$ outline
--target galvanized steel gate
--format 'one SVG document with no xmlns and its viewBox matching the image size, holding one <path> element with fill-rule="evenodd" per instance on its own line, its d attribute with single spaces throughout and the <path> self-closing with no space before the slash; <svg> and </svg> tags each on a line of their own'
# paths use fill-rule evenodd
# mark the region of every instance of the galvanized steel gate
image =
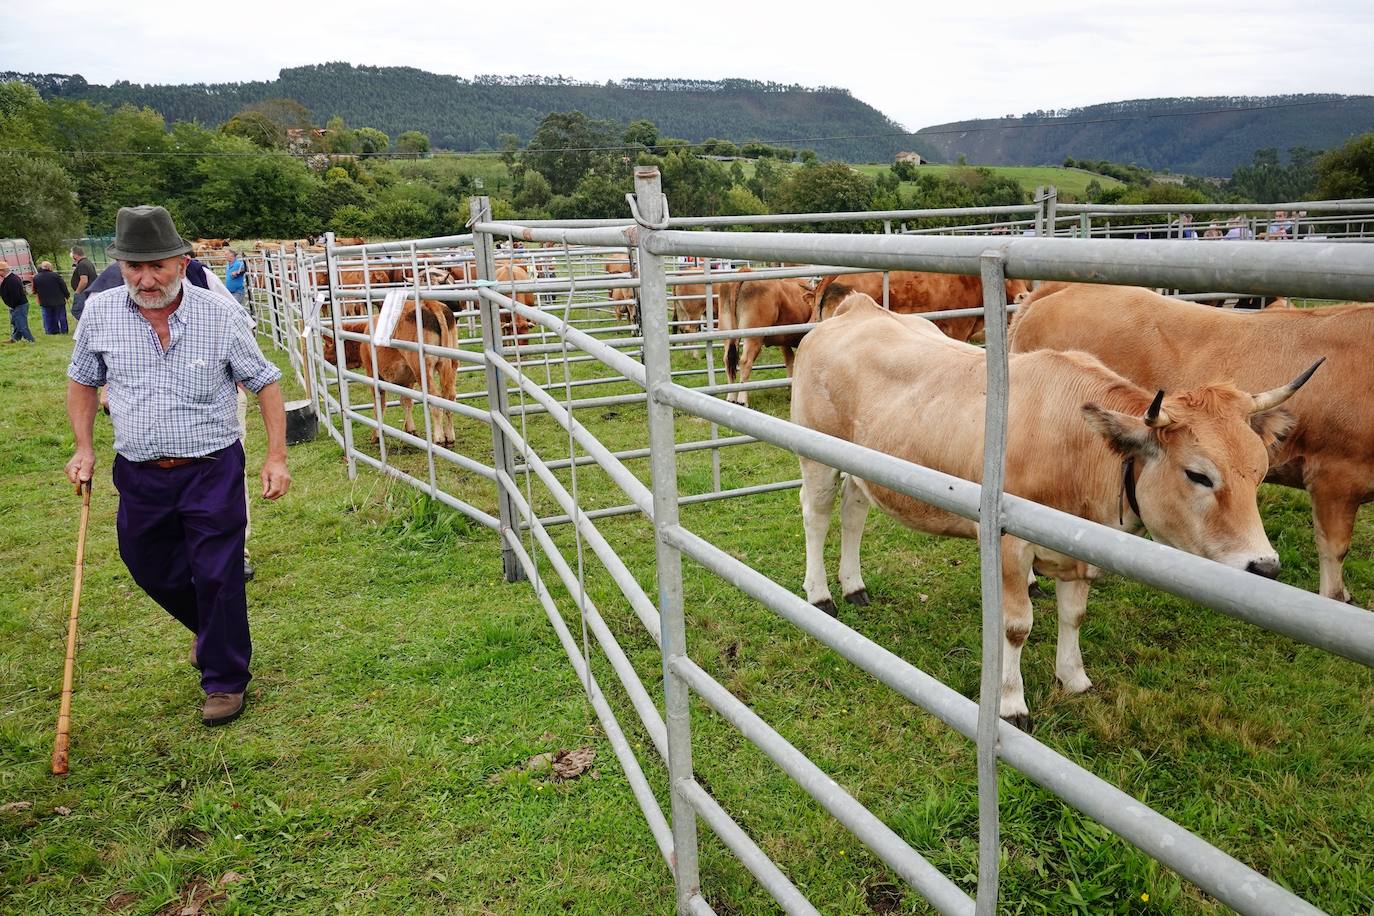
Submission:
<svg viewBox="0 0 1374 916">
<path fill-rule="evenodd" d="M 631 220 L 496 223 L 484 197 L 472 200 L 472 235 L 345 247 L 328 242 L 324 254 L 279 249 L 251 262 L 252 285 L 262 333 L 285 351 L 329 432 L 345 450 L 351 477 L 360 462 L 405 481 L 499 534 L 507 580 L 529 579 L 601 722 L 676 884 L 678 913 L 710 913 L 699 884 L 696 827 L 700 817 L 788 913 L 814 913 L 812 905 L 693 776 L 690 708 L 693 694 L 731 723 L 883 861 L 943 913 L 993 913 L 997 908 L 999 841 L 996 764 L 1007 764 L 1242 913 L 1304 913 L 1318 909 L 997 717 L 1001 672 L 1000 533 L 1013 534 L 1368 666 L 1374 666 L 1374 615 L 1002 493 L 1007 393 L 1005 278 L 1104 282 L 1374 301 L 1374 248 L 1331 242 L 1277 245 L 1050 238 L 1053 234 L 1091 235 L 1087 212 L 1060 229 L 1067 207 L 1042 193 L 1034 207 L 700 219 L 670 219 L 655 168 L 637 170 Z M 717 385 L 710 343 L 751 333 L 710 331 L 710 284 L 745 278 L 714 258 L 832 265 L 823 271 L 908 269 L 980 275 L 984 285 L 989 373 L 983 487 L 875 452 L 718 399 L 719 392 L 781 384 Z M 998 519 L 979 528 L 983 591 L 982 676 L 977 704 L 819 610 L 679 522 L 679 504 L 795 486 L 796 480 L 726 491 L 720 487 L 719 450 L 752 441 L 768 442 L 971 519 Z M 977 744 L 980 853 L 976 896 L 970 897 L 692 660 L 686 641 L 681 562 L 683 555 L 761 603 Z M 345 367 L 344 342 L 369 340 L 367 330 L 346 330 L 344 311 L 374 316 L 376 302 L 400 288 L 419 317 L 420 297 L 452 304 L 459 332 L 452 346 L 396 341 L 421 357 L 420 394 Z M 585 632 L 594 636 L 669 772 L 672 817 L 665 816 L 580 645 L 545 586 L 541 556 L 576 601 Z M 662 713 L 584 588 L 587 549 L 601 562 L 661 651 L 665 691 Z M 402 395 L 490 428 L 490 462 L 428 441 L 432 420 L 425 410 L 426 437 L 404 433 L 355 401 L 359 391 L 379 402 Z M 638 511 L 654 521 L 658 596 L 652 600 L 597 528 L 596 517 Z M 648 401 L 648 448 L 613 452 L 576 418 L 577 408 Z M 683 231 L 680 227 L 859 219 L 885 221 L 885 235 Z M 935 236 L 892 224 L 932 215 L 1007 218 L 1001 226 L 1033 226 L 1035 238 L 988 234 L 988 224 L 971 225 L 963 235 Z M 707 330 L 670 335 L 669 306 L 674 286 L 707 283 Z M 595 463 L 626 493 L 629 504 L 588 512 L 579 502 L 577 468 Z M 493 513 L 444 490 L 437 483 L 436 463 L 447 463 L 496 485 Z M 683 498 L 678 490 L 677 454 L 709 448 L 716 457 L 713 492 Z M 461 374 L 483 376 L 481 389 L 445 397 L 428 389 L 424 356 L 456 359 Z M 547 461 L 531 446 L 525 419 L 546 412 L 567 434 L 568 458 Z M 637 291 L 643 330 L 602 317 L 615 287 Z M 605 380 L 554 380 L 551 368 L 593 359 L 616 373 Z M 425 471 L 407 471 L 388 461 L 387 438 L 425 448 Z M 711 421 L 709 440 L 676 442 L 675 411 Z M 536 329 L 519 348 L 504 345 L 500 311 L 513 311 Z M 705 367 L 675 374 L 670 349 L 706 342 Z M 577 399 L 574 388 L 625 379 L 640 393 Z M 547 529 L 563 522 L 574 526 L 576 558 L 565 559 Z M 537 476 L 563 514 L 540 518 L 531 490 Z M 354 446 L 354 425 L 381 431 L 376 457 Z M 755 270 L 749 279 L 816 274 L 813 267 Z M 632 256 L 638 275 L 604 273 L 605 261 Z M 645 486 L 624 463 L 649 457 L 653 486 Z M 527 263 L 532 279 L 498 278 L 499 264 Z M 705 258 L 702 268 L 672 274 L 670 258 Z M 1332 211 L 1370 213 L 1374 202 L 1332 202 Z M 706 375 L 707 386 L 693 388 L 674 380 L 682 374 Z M 543 309 L 515 301 L 527 291 L 539 295 Z M 338 342 L 332 363 L 323 359 L 325 338 Z M 514 239 L 555 246 L 521 252 Z M 464 280 L 433 283 L 435 268 Z M 642 362 L 622 351 L 642 346 Z M 570 487 L 555 472 L 570 470 Z M 717 425 L 738 433 L 720 438 Z"/>
</svg>

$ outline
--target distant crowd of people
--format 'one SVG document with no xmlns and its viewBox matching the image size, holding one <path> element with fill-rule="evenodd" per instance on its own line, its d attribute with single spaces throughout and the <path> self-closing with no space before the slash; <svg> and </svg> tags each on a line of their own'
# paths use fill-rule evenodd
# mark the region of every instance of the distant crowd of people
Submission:
<svg viewBox="0 0 1374 916">
<path fill-rule="evenodd" d="M 52 261 L 43 260 L 31 282 L 41 311 L 45 335 L 67 335 L 70 331 L 67 315 L 67 305 L 69 299 L 72 318 L 79 323 L 88 295 L 125 284 L 117 262 L 113 262 L 100 273 L 86 255 L 84 248 L 76 245 L 69 252 L 73 266 L 69 282 L 56 272 Z M 29 295 L 24 283 L 5 260 L 0 260 L 0 300 L 8 307 L 12 331 L 8 343 L 35 342 L 29 323 Z M 247 309 L 246 263 L 241 253 L 229 248 L 223 283 L 194 258 L 189 262 L 188 273 L 195 284 L 229 296 Z"/>
</svg>

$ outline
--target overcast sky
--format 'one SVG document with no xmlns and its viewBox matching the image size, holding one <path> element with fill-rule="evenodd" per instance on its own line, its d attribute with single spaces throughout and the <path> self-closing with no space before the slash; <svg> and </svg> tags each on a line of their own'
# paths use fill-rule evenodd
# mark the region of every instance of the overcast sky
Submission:
<svg viewBox="0 0 1374 916">
<path fill-rule="evenodd" d="M 632 77 L 742 78 L 843 87 L 910 129 L 955 120 L 1147 97 L 1325 92 L 1374 93 L 1374 56 L 1368 52 L 1374 21 L 1372 0 L 1252 0 L 1230 4 L 1167 0 L 1128 4 L 1063 0 L 948 3 L 794 2 L 783 4 L 695 0 L 683 3 L 580 2 L 500 4 L 345 0 L 188 6 L 183 16 L 168 15 L 169 4 L 132 0 L 135 11 L 119 15 L 117 4 L 84 0 L 7 0 L 0 22 L 0 71 L 79 73 L 92 82 L 180 83 L 268 80 L 281 68 L 336 60 L 365 65 L 402 65 L 466 77 L 478 74 L 544 74 L 594 81 Z"/>
</svg>

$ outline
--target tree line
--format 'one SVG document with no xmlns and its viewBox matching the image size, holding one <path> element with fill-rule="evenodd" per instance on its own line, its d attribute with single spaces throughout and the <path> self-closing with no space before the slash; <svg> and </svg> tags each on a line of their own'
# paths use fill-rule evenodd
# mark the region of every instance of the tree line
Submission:
<svg viewBox="0 0 1374 916">
<path fill-rule="evenodd" d="M 513 133 L 502 137 L 499 157 L 434 156 L 427 136 L 415 130 L 392 136 L 373 126 L 350 126 L 337 115 L 319 129 L 304 106 L 289 100 L 266 100 L 243 107 L 215 129 L 188 120 L 168 123 L 154 110 L 126 105 L 110 108 L 59 96 L 44 99 L 27 83 L 0 83 L 0 236 L 27 236 L 38 254 L 57 254 L 65 237 L 111 233 L 119 206 L 157 201 L 168 208 L 187 237 L 301 238 L 332 230 L 342 235 L 401 238 L 456 234 L 468 219 L 468 197 L 491 196 L 495 218 L 624 218 L 635 165 L 657 165 L 675 214 L 701 216 L 995 206 L 1027 203 L 1028 195 L 1012 178 L 966 164 L 939 175 L 903 161 L 871 178 L 838 161 L 760 141 L 735 142 L 716 138 L 700 144 L 665 135 L 647 118 L 623 123 L 570 110 L 545 115 L 526 146 Z M 1125 185 L 1089 184 L 1088 198 L 1099 202 L 1156 203 L 1374 196 L 1374 134 L 1323 155 L 1291 155 L 1284 164 L 1272 150 L 1262 150 L 1223 187 L 1190 178 L 1182 185 L 1162 183 L 1146 171 L 1075 159 L 1074 165 L 1123 178 Z"/>
<path fill-rule="evenodd" d="M 497 151 L 501 134 L 512 134 L 527 143 L 550 112 L 580 110 L 594 118 L 618 121 L 651 120 L 667 132 L 697 142 L 713 136 L 740 142 L 753 137 L 813 146 L 821 156 L 859 162 L 885 161 L 912 142 L 899 125 L 842 89 L 748 80 L 633 79 L 595 84 L 559 77 L 478 77 L 471 80 L 404 67 L 367 67 L 338 62 L 282 69 L 275 80 L 193 85 L 144 85 L 121 81 L 105 86 L 89 82 L 79 75 L 0 73 L 0 80 L 15 79 L 33 84 L 45 98 L 61 97 L 111 106 L 152 107 L 172 121 L 183 120 L 218 126 L 249 105 L 274 98 L 290 98 L 302 104 L 320 124 L 337 114 L 349 123 L 367 125 L 393 136 L 410 129 L 425 133 L 437 147 L 458 151 Z M 813 137 L 841 138 L 807 143 Z"/>
</svg>

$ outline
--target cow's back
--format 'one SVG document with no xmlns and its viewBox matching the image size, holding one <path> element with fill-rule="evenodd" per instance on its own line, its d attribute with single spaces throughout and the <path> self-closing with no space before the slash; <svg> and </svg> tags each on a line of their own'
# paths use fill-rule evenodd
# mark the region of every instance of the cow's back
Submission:
<svg viewBox="0 0 1374 916">
<path fill-rule="evenodd" d="M 1300 487 L 1306 461 L 1338 458 L 1362 465 L 1374 462 L 1374 404 L 1362 395 L 1374 382 L 1374 305 L 1345 305 L 1313 310 L 1287 309 L 1253 312 L 1222 309 L 1169 298 L 1142 288 L 1058 283 L 1029 297 L 1013 321 L 1010 342 L 1013 353 L 1042 349 L 1083 350 L 1099 358 L 1107 367 L 1148 388 L 1177 389 L 1224 381 L 1251 392 L 1268 390 L 1289 382 L 1319 358 L 1327 360 L 1311 380 L 1283 406 L 1297 421 L 1271 466 L 1270 479 Z"/>
<path fill-rule="evenodd" d="M 793 382 L 793 420 L 810 428 L 974 482 L 981 481 L 986 384 L 985 352 L 980 348 L 947 338 L 924 318 L 889 314 L 871 302 L 853 299 L 807 335 L 798 351 Z M 1148 398 L 1088 354 L 1044 351 L 1012 356 L 1006 468 L 1006 491 L 1076 514 L 1083 514 L 1082 487 L 1101 486 L 1106 477 L 1119 478 L 1120 463 L 1085 420 L 1080 409 L 1086 402 L 1131 412 L 1142 411 Z M 910 498 L 872 485 L 865 486 L 877 503 L 909 525 L 933 533 L 971 534 L 972 526 Z"/>
</svg>

